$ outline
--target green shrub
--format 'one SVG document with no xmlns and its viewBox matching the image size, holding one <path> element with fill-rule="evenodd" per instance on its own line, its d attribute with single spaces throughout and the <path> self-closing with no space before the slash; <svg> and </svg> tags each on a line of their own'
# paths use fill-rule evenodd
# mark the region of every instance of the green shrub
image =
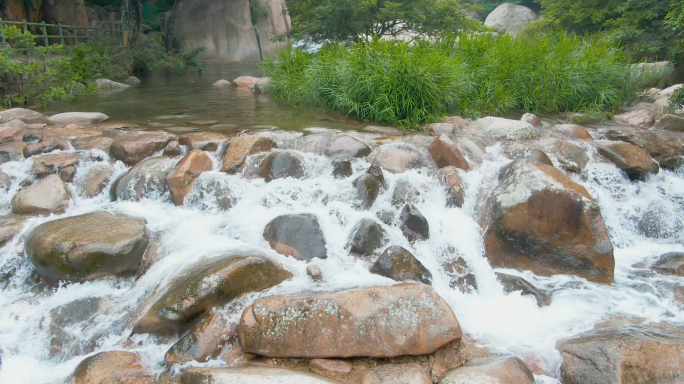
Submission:
<svg viewBox="0 0 684 384">
<path fill-rule="evenodd" d="M 669 101 L 669 107 L 670 111 L 674 111 L 679 110 L 684 108 L 684 86 L 683 88 L 679 88 L 670 96 Z"/>
</svg>

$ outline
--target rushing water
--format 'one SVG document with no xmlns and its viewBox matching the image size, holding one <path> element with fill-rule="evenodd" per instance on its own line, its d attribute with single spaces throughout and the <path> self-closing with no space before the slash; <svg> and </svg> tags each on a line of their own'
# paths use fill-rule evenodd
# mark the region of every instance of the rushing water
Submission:
<svg viewBox="0 0 684 384">
<path fill-rule="evenodd" d="M 504 270 L 552 293 L 552 305 L 539 308 L 532 297 L 504 293 L 483 253 L 482 234 L 474 218 L 480 196 L 490 188 L 499 169 L 509 162 L 498 145 L 488 148 L 487 160 L 473 171 L 462 174 L 467 189 L 464 208 L 446 208 L 447 195 L 430 169 L 413 170 L 400 174 L 384 173 L 389 189 L 380 195 L 371 209 L 363 212 L 354 208 L 355 194 L 351 181 L 370 166 L 364 159 L 354 161 L 354 176 L 343 180 L 333 179 L 331 159 L 305 152 L 306 176 L 303 180 L 283 179 L 270 182 L 219 173 L 220 159 L 214 158 L 214 171 L 204 173 L 199 179 L 215 179 L 229 186 L 234 204 L 230 210 L 221 212 L 210 198 L 194 205 L 188 197 L 184 207 L 174 207 L 168 194 L 153 196 L 139 202 L 111 202 L 106 192 L 91 200 L 76 193 L 66 214 L 29 219 L 20 234 L 0 250 L 0 276 L 11 271 L 9 283 L 0 287 L 0 348 L 3 352 L 0 383 L 61 383 L 86 356 L 49 357 L 50 312 L 61 305 L 89 297 L 104 298 L 97 315 L 65 330 L 75 338 L 66 348 L 74 350 L 96 339 L 95 352 L 124 349 L 141 353 L 146 364 L 158 373 L 164 369 L 164 354 L 177 338 L 130 334 L 139 306 L 185 268 L 201 260 L 239 250 L 257 250 L 281 262 L 295 277 L 261 294 L 252 294 L 231 305 L 235 322 L 244 308 L 258 298 L 274 294 L 333 290 L 395 283 L 389 279 L 369 273 L 369 263 L 349 256 L 346 247 L 352 227 L 362 218 L 373 218 L 382 211 L 397 211 L 391 204 L 391 192 L 404 179 L 421 191 L 417 206 L 430 223 L 430 239 L 410 245 L 397 227 L 383 225 L 391 239 L 389 244 L 407 247 L 433 274 L 433 287 L 451 305 L 464 330 L 480 344 L 498 352 L 513 353 L 546 368 L 549 376 L 557 376 L 561 360 L 554 346 L 559 339 L 591 329 L 595 324 L 612 317 L 629 316 L 642 318 L 647 322 L 684 322 L 684 311 L 674 303 L 671 286 L 682 283 L 682 278 L 651 274 L 632 265 L 652 262 L 665 252 L 684 251 L 681 217 L 684 212 L 684 174 L 667 170 L 642 182 L 631 182 L 615 166 L 592 160 L 582 174 L 572 176 L 598 200 L 615 249 L 615 283 L 610 286 L 594 284 L 573 276 L 538 277 L 527 271 Z M 138 279 L 107 279 L 48 290 L 36 283 L 32 266 L 23 253 L 23 238 L 33 228 L 44 222 L 103 209 L 146 218 L 149 230 L 161 240 L 163 258 Z M 295 109 L 273 101 L 245 101 L 236 89 L 216 90 L 208 87 L 217 78 L 205 75 L 186 85 L 191 77 L 155 80 L 150 84 L 92 101 L 77 101 L 60 109 L 101 111 L 112 115 L 115 120 L 146 120 L 163 114 L 185 114 L 245 126 L 269 124 L 291 129 L 320 124 L 319 111 Z M 276 216 L 289 213 L 317 214 L 328 245 L 328 259 L 318 261 L 325 280 L 320 284 L 313 284 L 306 274 L 306 263 L 273 252 L 261 235 L 266 224 Z M 477 279 L 478 292 L 464 293 L 451 288 L 442 263 L 460 256 L 466 259 Z M 16 178 L 9 192 L 0 195 L 2 213 L 9 213 L 11 197 L 28 176 L 31 160 L 1 164 L 0 169 Z M 645 237 L 637 228 L 646 211 L 654 211 L 662 222 L 664 237 L 656 240 Z M 90 160 L 80 165 L 72 188 L 78 192 L 89 169 L 98 163 L 110 161 L 104 153 L 101 160 Z M 556 383 L 551 377 L 537 376 L 538 383 Z M 595 152 L 589 144 L 579 142 L 593 158 Z M 121 174 L 128 168 L 117 162 L 116 173 Z"/>
</svg>

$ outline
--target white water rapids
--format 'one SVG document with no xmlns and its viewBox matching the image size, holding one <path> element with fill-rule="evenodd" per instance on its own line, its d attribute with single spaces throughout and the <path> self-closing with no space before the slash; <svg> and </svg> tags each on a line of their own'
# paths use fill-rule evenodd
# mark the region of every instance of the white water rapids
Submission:
<svg viewBox="0 0 684 384">
<path fill-rule="evenodd" d="M 208 197 L 201 206 L 174 207 L 167 194 L 133 202 L 111 202 L 107 190 L 91 200 L 77 194 L 88 170 L 99 162 L 92 160 L 82 162 L 72 184 L 73 199 L 66 214 L 31 218 L 16 237 L 0 249 L 0 276 L 11 276 L 6 284 L 0 279 L 0 349 L 2 353 L 1 383 L 51 384 L 63 382 L 82 359 L 99 351 L 124 350 L 139 352 L 153 371 L 164 371 L 164 354 L 177 339 L 142 335 L 129 336 L 140 305 L 186 267 L 202 259 L 219 256 L 234 250 L 256 249 L 278 261 L 293 273 L 295 277 L 272 289 L 245 297 L 235 304 L 234 317 L 238 319 L 243 308 L 263 296 L 286 293 L 335 290 L 396 283 L 389 279 L 369 273 L 370 263 L 350 257 L 346 248 L 352 227 L 362 218 L 374 218 L 382 210 L 397 210 L 391 203 L 392 190 L 403 179 L 421 191 L 417 207 L 430 223 L 430 240 L 410 245 L 398 227 L 383 225 L 390 237 L 389 245 L 400 245 L 408 249 L 433 273 L 433 287 L 452 307 L 463 329 L 480 344 L 498 352 L 512 353 L 544 366 L 551 376 L 557 375 L 561 361 L 555 345 L 558 340 L 590 329 L 604 319 L 619 316 L 637 316 L 649 322 L 684 322 L 684 311 L 673 302 L 672 286 L 683 283 L 682 278 L 650 274 L 631 265 L 653 262 L 663 253 L 684 250 L 681 219 L 684 212 L 684 172 L 665 171 L 642 182 L 631 182 L 613 165 L 592 160 L 581 175 L 573 175 L 599 202 L 615 251 L 615 283 L 610 286 L 594 284 L 573 276 L 538 277 L 527 271 L 504 270 L 523 277 L 534 285 L 552 293 L 552 304 L 539 309 L 533 297 L 505 293 L 483 254 L 482 233 L 474 219 L 479 197 L 490 188 L 499 169 L 509 162 L 495 145 L 481 167 L 462 175 L 467 188 L 464 208 L 446 208 L 446 193 L 430 170 L 413 170 L 399 174 L 384 173 L 388 186 L 368 212 L 354 209 L 356 194 L 351 181 L 369 168 L 366 160 L 354 160 L 354 176 L 343 180 L 333 179 L 330 158 L 304 153 L 307 168 L 305 180 L 282 179 L 267 183 L 261 179 L 250 180 L 217 172 L 221 162 L 215 158 L 214 171 L 202 174 L 201 178 L 214 178 L 229 185 L 234 207 L 221 212 Z M 23 241 L 27 233 L 43 222 L 104 209 L 145 218 L 151 234 L 160 237 L 164 257 L 138 279 L 110 279 L 45 289 L 34 280 L 32 265 L 23 252 Z M 263 238 L 263 227 L 276 216 L 291 213 L 312 213 L 318 217 L 328 245 L 328 260 L 317 261 L 325 280 L 315 285 L 306 274 L 306 263 L 275 253 Z M 75 344 L 97 338 L 95 352 L 63 360 L 49 356 L 50 311 L 71 301 L 90 297 L 104 297 L 98 316 L 64 330 L 76 337 Z M 478 291 L 465 294 L 451 287 L 441 264 L 459 255 L 467 261 L 477 279 Z M 3 213 L 9 213 L 11 198 L 28 175 L 32 159 L 2 164 L 0 170 L 16 178 L 9 191 L 0 193 Z M 647 210 L 655 211 L 669 237 L 649 240 L 638 231 L 637 224 Z M 551 377 L 537 376 L 538 383 L 556 383 Z M 128 168 L 117 162 L 116 173 L 121 174 Z M 588 151 L 593 156 L 590 145 L 582 144 Z"/>
</svg>

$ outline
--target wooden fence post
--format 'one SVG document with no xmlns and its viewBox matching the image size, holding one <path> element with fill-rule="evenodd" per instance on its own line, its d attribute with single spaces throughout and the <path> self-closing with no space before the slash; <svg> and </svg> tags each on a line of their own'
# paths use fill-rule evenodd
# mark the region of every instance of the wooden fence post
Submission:
<svg viewBox="0 0 684 384">
<path fill-rule="evenodd" d="M 45 22 L 43 20 L 41 23 L 41 28 L 43 32 L 44 36 L 44 42 L 45 46 L 48 50 L 49 52 L 50 47 L 48 35 L 47 27 Z"/>
<path fill-rule="evenodd" d="M 60 39 L 60 43 L 61 45 L 65 45 L 64 33 L 63 32 L 63 27 L 61 23 L 58 23 L 59 33 Z"/>
</svg>

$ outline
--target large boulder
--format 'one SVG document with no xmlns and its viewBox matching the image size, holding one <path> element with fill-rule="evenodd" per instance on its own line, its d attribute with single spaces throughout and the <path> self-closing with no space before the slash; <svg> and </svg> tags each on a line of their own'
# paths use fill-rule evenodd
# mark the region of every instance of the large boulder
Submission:
<svg viewBox="0 0 684 384">
<path fill-rule="evenodd" d="M 186 133 L 179 136 L 179 144 L 186 146 L 188 150 L 198 149 L 213 152 L 218 150 L 223 144 L 229 140 L 229 136 L 225 134 L 216 132 L 193 132 L 189 133 Z"/>
<path fill-rule="evenodd" d="M 110 191 L 110 195 L 113 201 L 118 199 L 123 200 L 139 201 L 143 198 L 148 198 L 162 195 L 168 191 L 168 186 L 166 180 L 167 175 L 174 165 L 173 160 L 163 156 L 146 159 L 137 164 L 113 183 Z"/>
<path fill-rule="evenodd" d="M 493 267 L 531 270 L 538 275 L 547 276 L 562 274 L 578 275 L 594 282 L 609 284 L 613 282 L 614 264 L 613 249 L 598 204 L 583 187 L 555 168 L 530 160 L 516 160 L 500 170 L 496 184 L 486 197 L 480 216 L 480 223 L 485 232 L 484 239 L 485 255 Z"/>
<path fill-rule="evenodd" d="M 269 297 L 258 301 L 244 311 L 237 331 L 244 351 L 270 357 L 300 357 L 304 358 L 361 357 L 389 358 L 398 356 L 430 354 L 442 346 L 463 336 L 460 326 L 449 305 L 429 286 L 421 284 L 401 284 L 396 286 L 366 288 L 337 293 L 327 293 L 299 296 L 290 295 Z"/>
<path fill-rule="evenodd" d="M 606 139 L 617 141 L 621 141 L 635 145 L 643 149 L 655 160 L 663 167 L 676 168 L 684 162 L 684 147 L 677 133 L 663 132 L 657 132 L 642 130 L 621 131 L 611 130 L 606 133 Z"/>
<path fill-rule="evenodd" d="M 432 384 L 432 380 L 428 376 L 423 368 L 419 364 L 413 363 L 409 363 L 405 364 L 388 364 L 379 366 L 371 369 L 364 374 L 362 384 Z"/>
<path fill-rule="evenodd" d="M 287 279 L 293 275 L 277 263 L 263 256 L 257 255 L 240 256 L 228 255 L 207 260 L 194 265 L 181 272 L 169 285 L 163 293 L 133 328 L 133 333 L 152 333 L 171 334 L 186 330 L 194 325 L 197 320 L 202 318 L 214 307 L 219 307 L 245 293 L 258 292 L 276 285 Z"/>
<path fill-rule="evenodd" d="M 506 118 L 488 116 L 477 120 L 470 126 L 475 129 L 479 130 L 484 137 L 497 141 L 504 140 L 511 140 L 515 141 L 536 139 L 540 137 L 540 132 L 529 123 L 518 120 L 504 119 Z"/>
<path fill-rule="evenodd" d="M 351 252 L 363 256 L 372 256 L 375 252 L 386 244 L 389 240 L 387 233 L 378 222 L 368 219 L 362 219 L 354 228 L 350 237 L 349 246 Z"/>
<path fill-rule="evenodd" d="M 547 154 L 554 157 L 558 162 L 561 168 L 569 172 L 574 172 L 578 173 L 584 170 L 589 161 L 589 157 L 584 149 L 578 145 L 568 141 L 559 139 L 544 139 L 537 142 L 536 147 L 542 150 Z"/>
<path fill-rule="evenodd" d="M 430 236 L 428 221 L 413 204 L 410 203 L 405 205 L 401 213 L 400 220 L 400 228 L 405 237 L 412 243 L 416 241 L 428 240 Z"/>
<path fill-rule="evenodd" d="M 52 174 L 58 175 L 63 181 L 68 182 L 72 181 L 76 173 L 76 167 L 80 161 L 80 157 L 69 153 L 58 153 L 39 156 L 33 158 L 33 165 L 30 171 L 30 173 L 38 178 L 44 178 Z"/>
<path fill-rule="evenodd" d="M 112 144 L 109 151 L 115 160 L 119 160 L 128 165 L 134 165 L 146 158 L 165 148 L 168 143 L 172 141 L 176 141 L 176 136 L 164 131 L 135 131 L 127 134 L 116 139 Z"/>
<path fill-rule="evenodd" d="M 684 328 L 667 324 L 654 324 L 641 326 L 629 325 L 599 329 L 561 340 L 555 345 L 563 359 L 561 370 L 561 379 L 564 384 L 584 384 L 591 383 L 614 384 L 651 383 L 684 383 Z"/>
<path fill-rule="evenodd" d="M 19 214 L 39 214 L 60 213 L 65 211 L 69 204 L 70 194 L 62 180 L 57 175 L 51 175 L 18 192 L 12 199 L 12 213 Z"/>
<path fill-rule="evenodd" d="M 307 261 L 316 258 L 325 259 L 327 256 L 326 241 L 317 219 L 316 216 L 309 214 L 297 214 L 295 215 L 286 215 L 278 216 L 266 225 L 263 233 L 263 237 L 275 251 L 281 254 L 294 257 L 299 260 L 303 260 Z"/>
<path fill-rule="evenodd" d="M 165 362 L 167 366 L 192 361 L 205 362 L 211 359 L 216 359 L 220 354 L 224 346 L 230 343 L 235 337 L 235 328 L 231 328 L 226 317 L 219 314 L 214 313 L 202 321 L 186 334 L 167 351 L 165 355 Z"/>
<path fill-rule="evenodd" d="M 654 125 L 654 113 L 650 111 L 646 110 L 635 110 L 617 115 L 614 118 L 616 122 L 629 125 L 638 128 L 642 129 L 646 129 Z"/>
<path fill-rule="evenodd" d="M 667 114 L 659 119 L 656 123 L 653 128 L 656 130 L 661 130 L 675 132 L 684 132 L 684 118 L 682 117 L 670 114 Z"/>
<path fill-rule="evenodd" d="M 469 171 L 470 167 L 466 159 L 453 141 L 446 135 L 442 134 L 429 146 L 429 151 L 437 167 L 440 168 L 451 166 L 462 169 L 465 171 Z"/>
<path fill-rule="evenodd" d="M 39 154 L 48 153 L 57 150 L 65 150 L 69 148 L 69 143 L 67 140 L 54 137 L 48 137 L 44 136 L 37 142 L 30 143 L 26 145 L 23 151 L 24 156 L 28 158 Z"/>
<path fill-rule="evenodd" d="M 241 171 L 245 163 L 246 158 L 251 155 L 257 154 L 263 152 L 267 152 L 277 147 L 276 143 L 271 139 L 255 135 L 251 135 L 247 136 L 240 136 L 231 140 L 225 154 L 221 171 L 230 174 L 235 174 Z"/>
<path fill-rule="evenodd" d="M 144 368 L 137 353 L 121 351 L 111 351 L 109 352 L 102 352 L 89 357 L 80 362 L 72 374 L 67 380 L 67 384 L 155 384 L 157 381 L 153 374 Z"/>
<path fill-rule="evenodd" d="M 537 17 L 534 11 L 526 7 L 508 3 L 504 3 L 492 11 L 485 20 L 484 25 L 491 27 L 500 32 L 504 32 L 514 25 L 521 23 L 529 23 L 535 21 Z"/>
<path fill-rule="evenodd" d="M 533 374 L 523 361 L 515 357 L 497 356 L 472 359 L 462 366 L 451 371 L 444 377 L 440 383 L 446 384 L 535 384 L 535 379 Z"/>
<path fill-rule="evenodd" d="M 26 123 L 30 123 L 43 121 L 46 117 L 44 115 L 38 112 L 29 109 L 21 108 L 11 108 L 11 109 L 0 111 L 0 118 L 2 122 L 8 122 L 14 120 L 20 120 Z"/>
<path fill-rule="evenodd" d="M 53 125 L 67 125 L 71 124 L 86 125 L 91 125 L 96 124 L 108 119 L 109 117 L 103 113 L 91 112 L 67 112 L 54 115 L 48 118 L 48 122 Z"/>
<path fill-rule="evenodd" d="M 432 274 L 416 257 L 403 247 L 399 246 L 391 246 L 385 250 L 372 267 L 370 271 L 375 274 L 381 275 L 401 282 L 420 282 L 424 284 L 431 285 L 432 281 Z"/>
<path fill-rule="evenodd" d="M 182 206 L 186 196 L 190 191 L 195 180 L 204 172 L 212 170 L 213 164 L 211 157 L 203 150 L 195 149 L 186 154 L 170 172 L 166 175 L 166 181 L 174 203 L 176 206 Z"/>
<path fill-rule="evenodd" d="M 378 147 L 367 157 L 370 163 L 379 165 L 383 169 L 392 173 L 402 173 L 410 169 L 417 169 L 427 165 L 427 161 L 417 148 L 411 145 L 398 143 L 383 145 Z"/>
<path fill-rule="evenodd" d="M 267 183 L 277 179 L 286 178 L 291 178 L 300 179 L 304 177 L 304 172 L 305 168 L 304 163 L 304 159 L 294 151 L 287 150 L 273 152 L 264 159 L 260 167 L 260 175 Z"/>
<path fill-rule="evenodd" d="M 614 143 L 604 144 L 598 146 L 599 153 L 606 157 L 618 167 L 626 173 L 630 180 L 641 180 L 651 174 L 655 174 L 659 173 L 659 165 L 644 150 L 637 146 L 626 142 L 618 142 Z"/>
<path fill-rule="evenodd" d="M 257 365 L 253 366 L 246 366 L 226 368 L 190 368 L 184 371 L 181 377 L 181 384 L 238 384 L 242 383 L 249 384 L 269 383 L 276 384 L 339 384 L 339 381 L 327 378 L 306 372 L 297 371 L 274 367 Z"/>
<path fill-rule="evenodd" d="M 371 150 L 369 146 L 352 137 L 344 135 L 346 136 L 341 136 L 331 143 L 327 150 L 327 155 L 332 157 L 345 158 L 359 158 L 368 156 L 371 152 Z"/>
<path fill-rule="evenodd" d="M 40 276 L 50 284 L 56 284 L 61 281 L 72 282 L 89 281 L 108 276 L 127 276 L 134 275 L 140 266 L 141 260 L 149 242 L 149 233 L 144 219 L 104 212 L 95 212 L 87 214 L 60 219 L 41 224 L 30 233 L 26 241 L 25 250 Z"/>
</svg>

